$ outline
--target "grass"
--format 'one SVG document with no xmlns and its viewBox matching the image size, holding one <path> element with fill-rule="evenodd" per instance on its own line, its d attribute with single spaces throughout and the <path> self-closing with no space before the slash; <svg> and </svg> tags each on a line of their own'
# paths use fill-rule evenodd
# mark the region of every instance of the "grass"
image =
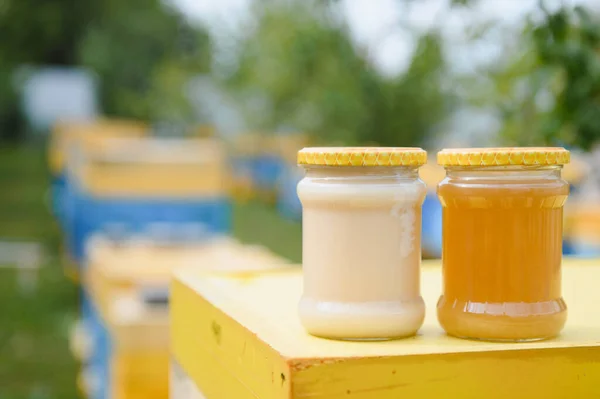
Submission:
<svg viewBox="0 0 600 399">
<path fill-rule="evenodd" d="M 257 202 L 250 202 L 245 204 L 237 204 L 234 208 L 233 221 L 234 219 L 233 235 L 242 241 L 248 243 L 264 245 L 276 253 L 298 263 L 301 261 L 301 224 L 295 221 L 283 219 L 273 208 Z"/>
<path fill-rule="evenodd" d="M 15 270 L 0 268 L 0 399 L 73 399 L 78 397 L 75 381 L 79 364 L 71 357 L 68 347 L 68 329 L 77 316 L 77 288 L 64 275 L 59 256 L 60 233 L 51 215 L 47 204 L 49 180 L 44 153 L 39 149 L 23 147 L 0 148 L 0 239 L 12 239 L 33 240 L 44 244 L 47 258 L 41 271 L 37 290 L 29 294 L 20 290 Z M 273 208 L 256 202 L 234 205 L 234 236 L 245 242 L 264 245 L 295 262 L 299 262 L 301 254 L 301 229 L 298 223 L 282 219 Z"/>
<path fill-rule="evenodd" d="M 16 272 L 12 269 L 0 269 L 0 399 L 51 398 L 69 399 L 78 397 L 75 381 L 78 366 L 68 351 L 68 328 L 76 316 L 77 294 L 76 287 L 64 278 L 57 251 L 60 235 L 46 203 L 49 181 L 44 153 L 38 149 L 23 147 L 0 148 L 0 240 L 29 240 L 43 243 L 47 257 L 40 272 L 37 288 L 34 292 L 28 293 L 20 289 Z"/>
</svg>

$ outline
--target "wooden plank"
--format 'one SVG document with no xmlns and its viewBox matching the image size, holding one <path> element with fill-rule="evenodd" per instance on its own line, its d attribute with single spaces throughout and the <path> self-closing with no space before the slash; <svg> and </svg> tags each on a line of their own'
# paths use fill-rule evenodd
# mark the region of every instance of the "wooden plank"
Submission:
<svg viewBox="0 0 600 399">
<path fill-rule="evenodd" d="M 534 343 L 505 344 L 462 340 L 446 336 L 437 323 L 435 307 L 441 288 L 441 274 L 438 262 L 425 262 L 422 279 L 423 293 L 428 310 L 424 326 L 416 337 L 388 342 L 346 342 L 321 339 L 306 334 L 297 317 L 296 308 L 302 289 L 302 278 L 299 270 L 248 274 L 241 276 L 204 276 L 188 271 L 178 273 L 172 287 L 171 315 L 172 319 L 172 349 L 175 358 L 209 399 L 224 397 L 238 397 L 224 387 L 218 396 L 210 396 L 207 392 L 217 392 L 218 388 L 205 371 L 216 362 L 254 397 L 261 399 L 298 398 L 399 398 L 458 397 L 465 398 L 598 397 L 600 392 L 600 313 L 595 311 L 600 301 L 600 291 L 596 287 L 600 274 L 599 261 L 566 259 L 563 286 L 564 295 L 569 307 L 569 319 L 562 335 L 556 339 Z"/>
</svg>

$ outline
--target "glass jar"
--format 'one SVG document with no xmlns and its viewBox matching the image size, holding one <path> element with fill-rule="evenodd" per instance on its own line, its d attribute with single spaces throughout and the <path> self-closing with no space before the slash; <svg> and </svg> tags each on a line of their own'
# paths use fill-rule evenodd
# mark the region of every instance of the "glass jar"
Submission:
<svg viewBox="0 0 600 399">
<path fill-rule="evenodd" d="M 528 341 L 544 339 L 558 335 L 566 322 L 567 310 L 561 294 L 561 275 L 563 207 L 569 192 L 569 184 L 561 178 L 561 166 L 569 162 L 569 152 L 561 148 L 492 148 L 488 149 L 462 149 L 444 150 L 438 153 L 438 163 L 446 167 L 447 177 L 438 185 L 438 195 L 443 208 L 443 292 L 437 306 L 439 322 L 448 334 L 458 337 L 498 341 Z"/>
<path fill-rule="evenodd" d="M 303 260 L 304 290 L 299 306 L 300 319 L 308 332 L 314 335 L 328 338 L 356 340 L 371 339 L 387 339 L 414 335 L 422 324 L 424 317 L 424 303 L 420 295 L 421 227 L 421 209 L 426 193 L 425 184 L 419 179 L 418 169 L 426 160 L 426 152 L 417 148 L 305 148 L 298 153 L 298 163 L 305 168 L 306 174 L 298 185 L 298 193 L 303 209 Z"/>
</svg>

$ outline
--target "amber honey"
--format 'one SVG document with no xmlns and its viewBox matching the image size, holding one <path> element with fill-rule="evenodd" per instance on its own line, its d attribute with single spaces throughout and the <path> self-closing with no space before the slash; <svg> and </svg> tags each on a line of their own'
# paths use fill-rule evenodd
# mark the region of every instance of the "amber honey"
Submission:
<svg viewBox="0 0 600 399">
<path fill-rule="evenodd" d="M 446 163 L 447 177 L 438 185 L 438 193 L 443 209 L 443 293 L 438 304 L 438 320 L 448 334 L 460 337 L 493 340 L 521 341 L 544 339 L 557 335 L 565 324 L 567 312 L 561 293 L 561 278 L 563 207 L 569 192 L 568 183 L 561 178 L 561 164 L 548 162 L 527 164 L 523 161 L 512 164 L 510 158 L 505 164 L 493 164 L 459 165 L 458 158 L 451 164 Z M 512 151 L 521 154 L 527 149 L 494 149 L 486 151 Z M 514 157 L 512 162 L 524 158 Z"/>
</svg>

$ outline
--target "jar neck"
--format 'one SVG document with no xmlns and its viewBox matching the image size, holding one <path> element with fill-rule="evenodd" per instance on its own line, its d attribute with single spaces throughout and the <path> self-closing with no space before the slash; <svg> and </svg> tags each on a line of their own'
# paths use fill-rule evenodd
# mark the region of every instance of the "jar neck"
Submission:
<svg viewBox="0 0 600 399">
<path fill-rule="evenodd" d="M 446 172 L 448 178 L 489 178 L 500 179 L 539 178 L 543 179 L 554 178 L 561 178 L 562 165 L 546 165 L 542 166 L 530 165 L 510 165 L 506 166 L 445 166 Z"/>
<path fill-rule="evenodd" d="M 303 165 L 306 172 L 306 176 L 310 178 L 360 178 L 364 177 L 369 178 L 395 178 L 418 179 L 418 166 L 333 166 L 311 165 Z"/>
</svg>

